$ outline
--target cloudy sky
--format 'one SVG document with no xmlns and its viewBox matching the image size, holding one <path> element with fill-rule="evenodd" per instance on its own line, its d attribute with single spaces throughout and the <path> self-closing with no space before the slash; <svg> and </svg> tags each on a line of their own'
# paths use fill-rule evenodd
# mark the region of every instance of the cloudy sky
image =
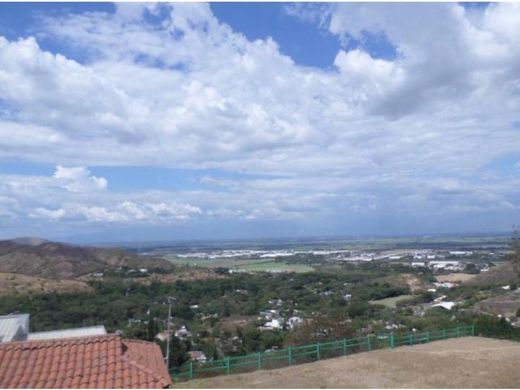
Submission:
<svg viewBox="0 0 520 390">
<path fill-rule="evenodd" d="M 86 241 L 278 237 L 321 235 L 385 235 L 509 231 L 520 219 L 520 4 L 323 4 L 193 4 L 4 4 L 0 4 L 0 238 L 27 235 Z"/>
</svg>

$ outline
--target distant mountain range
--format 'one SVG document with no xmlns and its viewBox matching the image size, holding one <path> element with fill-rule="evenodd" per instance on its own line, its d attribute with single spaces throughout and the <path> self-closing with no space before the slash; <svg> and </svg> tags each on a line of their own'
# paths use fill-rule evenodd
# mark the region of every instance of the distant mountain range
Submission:
<svg viewBox="0 0 520 390">
<path fill-rule="evenodd" d="M 11 240 L 0 241 L 0 272 L 17 274 L 54 279 L 70 279 L 94 272 L 98 272 L 119 267 L 144 268 L 157 268 L 168 271 L 173 270 L 174 266 L 164 259 L 136 255 L 125 250 L 114 248 L 109 249 L 68 245 L 61 243 L 51 242 L 41 239 L 29 237 L 24 237 Z"/>
</svg>

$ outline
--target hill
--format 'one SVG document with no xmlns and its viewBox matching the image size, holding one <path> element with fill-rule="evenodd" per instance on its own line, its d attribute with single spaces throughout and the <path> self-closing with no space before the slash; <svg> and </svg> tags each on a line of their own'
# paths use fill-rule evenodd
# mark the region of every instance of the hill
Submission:
<svg viewBox="0 0 520 390">
<path fill-rule="evenodd" d="M 495 267 L 492 267 L 489 271 L 482 273 L 478 275 L 474 278 L 465 282 L 469 285 L 482 286 L 501 286 L 513 284 L 520 284 L 520 278 L 513 268 L 513 265 L 509 262 L 507 262 Z"/>
<path fill-rule="evenodd" d="M 476 337 L 457 338 L 420 345 L 400 347 L 392 350 L 388 349 L 356 354 L 348 356 L 273 370 L 261 370 L 245 374 L 227 375 L 210 378 L 175 383 L 175 388 L 516 388 L 520 382 L 520 371 L 517 367 L 517 362 L 520 357 L 520 343 L 510 341 Z"/>
<path fill-rule="evenodd" d="M 29 243 L 22 241 L 21 243 L 10 240 L 0 241 L 0 272 L 17 274 L 52 279 L 69 279 L 95 272 L 103 271 L 120 267 L 141 267 L 169 271 L 173 270 L 174 266 L 164 259 L 139 256 L 121 249 L 109 249 L 77 246 L 45 241 L 38 243 L 32 239 Z"/>
<path fill-rule="evenodd" d="M 18 244 L 23 244 L 28 245 L 35 246 L 48 242 L 47 240 L 35 237 L 20 237 L 9 240 L 12 241 Z"/>
<path fill-rule="evenodd" d="M 42 278 L 18 274 L 0 273 L 0 296 L 7 295 L 23 295 L 32 293 L 34 294 L 85 292 L 90 292 L 94 290 L 85 281 L 70 280 L 61 280 Z"/>
</svg>

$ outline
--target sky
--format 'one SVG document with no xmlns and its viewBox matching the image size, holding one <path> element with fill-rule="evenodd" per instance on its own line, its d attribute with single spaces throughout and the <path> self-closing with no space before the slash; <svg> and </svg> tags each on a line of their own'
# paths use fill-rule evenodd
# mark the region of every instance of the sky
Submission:
<svg viewBox="0 0 520 390">
<path fill-rule="evenodd" d="M 520 4 L 509 3 L 115 3 L 0 3 L 0 237 L 33 236 L 81 242 L 333 236 L 405 235 L 447 233 L 508 232 L 520 219 Z"/>
</svg>

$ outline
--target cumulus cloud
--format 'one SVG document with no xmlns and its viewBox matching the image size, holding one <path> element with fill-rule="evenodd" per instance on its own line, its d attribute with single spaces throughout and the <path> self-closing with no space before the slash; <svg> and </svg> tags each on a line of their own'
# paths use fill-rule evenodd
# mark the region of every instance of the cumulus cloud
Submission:
<svg viewBox="0 0 520 390">
<path fill-rule="evenodd" d="M 69 167 L 69 168 L 58 165 L 54 174 L 53 177 L 63 184 L 64 188 L 72 192 L 79 192 L 97 190 L 102 190 L 107 188 L 108 183 L 106 179 L 102 177 L 91 176 L 89 170 L 85 167 Z"/>
<path fill-rule="evenodd" d="M 273 220 L 357 214 L 381 215 L 391 207 L 432 214 L 460 210 L 460 195 L 471 210 L 516 207 L 520 202 L 515 186 L 501 182 L 505 177 L 484 177 L 488 165 L 501 157 L 520 153 L 520 134 L 515 126 L 520 110 L 520 43 L 518 22 L 520 5 L 502 2 L 470 11 L 458 4 L 335 4 L 287 6 L 287 12 L 324 28 L 343 42 L 329 70 L 300 66 L 281 52 L 274 38 L 251 41 L 217 19 L 207 4 L 120 4 L 114 12 L 89 12 L 41 17 L 33 35 L 16 40 L 0 39 L 0 160 L 12 159 L 57 165 L 54 176 L 6 177 L 0 184 L 0 213 L 10 212 L 9 220 L 24 217 L 53 220 L 119 223 L 160 223 L 201 218 L 269 219 Z M 100 165 L 147 166 L 198 169 L 208 168 L 266 175 L 260 179 L 216 179 L 207 175 L 198 182 L 209 187 L 193 191 L 122 193 L 111 192 L 106 178 L 93 176 L 86 167 Z M 366 42 L 374 35 L 383 36 L 395 50 L 395 56 L 379 57 Z M 60 44 L 69 55 L 42 49 L 42 39 Z M 41 199 L 28 195 L 29 191 L 40 191 Z M 519 177 L 513 176 L 507 183 L 515 183 Z"/>
</svg>

